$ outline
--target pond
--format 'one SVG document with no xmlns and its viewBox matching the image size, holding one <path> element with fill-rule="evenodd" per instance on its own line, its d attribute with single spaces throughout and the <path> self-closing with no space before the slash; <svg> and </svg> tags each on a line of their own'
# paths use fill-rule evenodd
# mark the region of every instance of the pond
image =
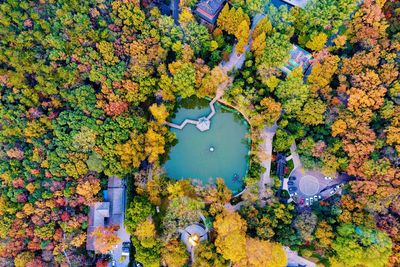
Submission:
<svg viewBox="0 0 400 267">
<path fill-rule="evenodd" d="M 213 181 L 218 177 L 223 178 L 227 186 L 234 194 L 240 192 L 243 188 L 243 178 L 247 174 L 248 164 L 249 142 L 248 136 L 249 132 L 248 125 L 241 115 L 234 111 L 230 110 L 218 103 L 215 103 L 216 114 L 210 119 L 211 125 L 209 130 L 202 132 L 192 124 L 187 124 L 182 130 L 170 128 L 176 135 L 177 143 L 170 151 L 169 158 L 163 167 L 169 177 L 176 180 L 189 178 L 198 180 L 204 185 Z M 201 117 L 206 117 L 211 112 L 206 99 L 195 99 L 194 98 L 182 100 L 172 122 L 178 124 L 182 123 L 187 118 L 197 120 Z"/>
</svg>

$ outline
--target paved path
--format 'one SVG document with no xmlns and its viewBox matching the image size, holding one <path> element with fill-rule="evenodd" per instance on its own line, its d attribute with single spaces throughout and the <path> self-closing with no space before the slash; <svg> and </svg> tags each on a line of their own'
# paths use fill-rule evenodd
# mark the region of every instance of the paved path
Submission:
<svg viewBox="0 0 400 267">
<path fill-rule="evenodd" d="M 180 130 L 184 128 L 187 124 L 191 124 L 196 125 L 198 124 L 198 121 L 193 120 L 189 119 L 185 119 L 180 125 L 168 122 L 164 123 L 167 125 L 174 128 L 180 129 Z"/>
<path fill-rule="evenodd" d="M 290 148 L 291 154 L 292 159 L 294 164 L 294 168 L 302 167 L 302 166 L 299 154 L 296 152 L 297 148 L 296 144 L 294 141 Z"/>
<path fill-rule="evenodd" d="M 293 251 L 288 247 L 284 247 L 285 252 L 288 259 L 288 266 L 301 266 L 312 267 L 316 267 L 316 264 L 300 256 L 299 256 L 297 252 Z"/>
<path fill-rule="evenodd" d="M 179 25 L 179 0 L 171 0 L 170 4 L 170 8 L 172 13 L 172 16 L 176 25 Z"/>
<path fill-rule="evenodd" d="M 266 185 L 270 185 L 274 182 L 273 181 L 270 176 L 272 156 L 272 146 L 273 138 L 276 132 L 277 127 L 276 123 L 271 127 L 266 127 L 261 134 L 262 140 L 263 138 L 263 142 L 261 145 L 261 151 L 264 153 L 262 154 L 266 157 L 262 160 L 261 164 L 265 169 L 265 171 L 261 176 L 259 184 L 259 198 L 263 207 L 266 203 L 265 199 L 269 196 L 267 196 Z"/>
<path fill-rule="evenodd" d="M 306 0 L 280 0 L 287 3 L 293 6 L 298 6 L 296 7 L 304 8 L 306 5 L 308 1 Z"/>
<path fill-rule="evenodd" d="M 117 232 L 117 236 L 121 239 L 121 243 L 116 246 L 111 252 L 112 255 L 117 267 L 127 267 L 129 263 L 129 256 L 123 262 L 119 262 L 122 255 L 122 242 L 130 242 L 130 235 L 126 231 L 124 224 L 124 220 L 126 205 L 126 189 L 124 184 L 122 180 L 116 177 L 109 177 L 108 184 L 108 194 L 111 207 L 110 208 L 111 212 L 108 225 L 116 224 L 120 227 Z M 113 266 L 110 261 L 109 266 Z"/>
<path fill-rule="evenodd" d="M 235 205 L 230 204 L 232 203 L 228 203 L 224 205 L 225 208 L 231 211 L 237 211 L 241 208 L 244 203 L 244 201 L 242 201 L 238 203 Z"/>
<path fill-rule="evenodd" d="M 242 66 L 245 60 L 245 54 L 250 50 L 252 42 L 252 34 L 254 30 L 254 29 L 258 23 L 264 16 L 263 14 L 257 14 L 253 17 L 253 21 L 252 26 L 250 31 L 249 42 L 247 46 L 245 46 L 245 52 L 242 54 L 237 54 L 236 49 L 236 45 L 234 45 L 233 49 L 227 62 L 222 61 L 219 66 L 227 73 L 232 70 L 235 69 L 240 69 Z"/>
</svg>

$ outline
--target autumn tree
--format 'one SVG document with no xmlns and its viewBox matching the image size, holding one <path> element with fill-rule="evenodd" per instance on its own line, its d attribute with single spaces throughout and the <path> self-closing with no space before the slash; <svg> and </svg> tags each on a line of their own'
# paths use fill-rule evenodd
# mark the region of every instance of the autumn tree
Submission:
<svg viewBox="0 0 400 267">
<path fill-rule="evenodd" d="M 95 251 L 98 253 L 104 254 L 109 252 L 116 245 L 120 243 L 121 243 L 121 239 L 117 236 L 115 232 L 118 231 L 119 227 L 118 225 L 112 225 L 104 227 L 102 226 L 97 227 L 91 234 L 91 236 L 95 238 L 94 245 Z"/>
<path fill-rule="evenodd" d="M 332 227 L 326 221 L 323 221 L 319 222 L 315 231 L 315 236 L 318 241 L 318 246 L 325 248 L 329 248 L 331 246 L 334 235 Z"/>
<path fill-rule="evenodd" d="M 298 116 L 298 120 L 303 123 L 307 125 L 315 125 L 322 124 L 324 121 L 324 113 L 326 112 L 327 106 L 322 100 L 318 99 L 314 100 L 315 99 L 311 99 L 306 102 Z"/>
<path fill-rule="evenodd" d="M 217 252 L 221 253 L 226 260 L 230 260 L 234 263 L 238 263 L 246 257 L 246 222 L 242 219 L 238 213 L 234 212 L 225 211 L 225 212 L 218 214 L 214 223 L 214 227 L 217 233 L 217 237 L 215 241 Z"/>
<path fill-rule="evenodd" d="M 306 47 L 310 49 L 315 51 L 319 51 L 323 49 L 328 39 L 328 37 L 325 33 L 321 32 L 311 37 L 311 39 L 306 43 Z"/>
<path fill-rule="evenodd" d="M 125 226 L 128 232 L 132 234 L 134 233 L 137 226 L 145 221 L 154 213 L 154 209 L 150 203 L 149 203 L 145 197 L 141 197 L 137 196 L 138 197 L 134 197 L 126 211 L 125 218 Z"/>
<path fill-rule="evenodd" d="M 285 81 L 280 82 L 276 88 L 275 91 L 276 96 L 281 100 L 283 109 L 285 113 L 285 116 L 289 117 L 289 118 L 301 115 L 301 110 L 303 106 L 307 100 L 309 96 L 309 88 L 307 84 L 304 84 L 302 77 L 302 72 L 300 68 L 294 70 L 287 76 Z"/>
<path fill-rule="evenodd" d="M 351 33 L 351 37 L 353 37 L 349 40 L 353 43 L 360 43 L 363 47 L 367 48 L 371 48 L 377 44 L 377 40 L 382 37 L 386 36 L 386 30 L 388 26 L 383 13 L 381 6 L 374 1 L 368 0 L 362 3 L 360 10 L 358 10 L 349 24 L 349 33 Z"/>
<path fill-rule="evenodd" d="M 150 106 L 149 109 L 152 114 L 157 121 L 157 122 L 162 123 L 164 123 L 166 119 L 169 115 L 169 113 L 165 105 L 161 104 L 162 105 L 158 105 L 154 104 Z"/>
<path fill-rule="evenodd" d="M 183 266 L 188 262 L 189 258 L 189 254 L 185 245 L 181 242 L 177 240 L 173 240 L 167 244 L 161 251 L 162 259 L 165 265 L 168 266 L 175 267 L 179 267 Z"/>
<path fill-rule="evenodd" d="M 88 175 L 79 179 L 79 183 L 76 189 L 77 193 L 85 198 L 86 203 L 90 203 L 94 201 L 97 194 L 100 190 L 101 188 L 100 184 L 100 180 L 93 175 Z"/>
<path fill-rule="evenodd" d="M 203 197 L 206 204 L 210 204 L 210 207 L 209 212 L 212 214 L 217 214 L 224 210 L 224 205 L 229 202 L 232 196 L 232 192 L 229 189 L 225 184 L 223 179 L 221 178 L 217 178 L 215 182 L 215 185 L 209 185 L 204 188 L 201 193 L 202 193 L 202 197 Z"/>
<path fill-rule="evenodd" d="M 282 245 L 264 240 L 261 240 L 253 238 L 247 238 L 246 243 L 246 257 L 234 266 L 250 266 L 254 267 L 271 266 L 282 267 L 287 266 L 288 261 L 287 260 L 286 254 L 284 250 Z"/>
<path fill-rule="evenodd" d="M 170 200 L 162 223 L 163 233 L 163 240 L 170 241 L 172 237 L 177 234 L 177 230 L 183 228 L 192 223 L 197 223 L 200 219 L 201 211 L 204 207 L 204 203 L 198 200 L 191 197 L 185 196 L 180 197 L 176 197 Z"/>
<path fill-rule="evenodd" d="M 217 66 L 212 69 L 210 73 L 206 74 L 206 76 L 202 79 L 201 86 L 199 90 L 198 94 L 202 96 L 212 96 L 217 93 L 218 87 L 228 81 L 228 77 L 219 66 Z"/>
<path fill-rule="evenodd" d="M 210 242 L 204 241 L 199 244 L 194 251 L 195 261 L 192 263 L 194 267 L 210 267 L 208 266 L 222 267 L 229 266 L 229 262 L 223 258 L 220 254 L 216 252 L 216 248 L 214 244 Z"/>
<path fill-rule="evenodd" d="M 149 161 L 152 163 L 156 162 L 158 159 L 159 155 L 164 153 L 165 152 L 164 148 L 165 144 L 165 139 L 163 135 L 157 132 L 151 128 L 149 128 L 145 135 L 145 152 L 148 156 Z"/>
<path fill-rule="evenodd" d="M 252 33 L 252 36 L 253 40 L 255 39 L 262 34 L 265 34 L 265 36 L 271 34 L 273 28 L 271 23 L 268 18 L 269 17 L 263 17 L 257 24 Z"/>
<path fill-rule="evenodd" d="M 238 40 L 238 42 L 236 46 L 236 52 L 239 54 L 243 54 L 245 51 L 245 47 L 248 43 L 250 33 L 250 29 L 247 21 L 245 20 L 243 20 L 239 25 L 235 35 Z"/>
<path fill-rule="evenodd" d="M 143 135 L 139 133 L 135 132 L 130 133 L 130 138 L 126 143 L 122 144 L 117 144 L 115 147 L 116 156 L 117 154 L 120 158 L 122 166 L 126 168 L 131 167 L 139 167 L 140 163 L 145 157 L 143 149 L 144 139 Z"/>
<path fill-rule="evenodd" d="M 151 248 L 155 246 L 157 241 L 156 240 L 156 231 L 155 226 L 151 218 L 147 218 L 146 220 L 136 226 L 136 229 L 134 233 L 133 233 L 140 242 L 143 247 L 146 248 Z"/>
</svg>

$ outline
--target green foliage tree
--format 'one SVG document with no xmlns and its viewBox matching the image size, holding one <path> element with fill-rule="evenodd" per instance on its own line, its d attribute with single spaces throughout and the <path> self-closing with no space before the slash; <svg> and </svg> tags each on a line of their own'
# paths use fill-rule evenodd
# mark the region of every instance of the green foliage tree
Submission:
<svg viewBox="0 0 400 267">
<path fill-rule="evenodd" d="M 141 197 L 137 196 L 138 197 L 134 197 L 130 204 L 125 213 L 125 220 L 124 224 L 128 232 L 132 234 L 134 233 L 137 226 L 145 221 L 146 219 L 154 214 L 154 209 L 152 206 L 145 197 Z"/>
<path fill-rule="evenodd" d="M 332 247 L 335 252 L 335 257 L 330 261 L 334 264 L 343 264 L 349 266 L 357 266 L 361 265 L 366 266 L 386 266 L 391 252 L 392 243 L 389 237 L 384 233 L 378 230 L 350 224 L 343 224 L 338 227 L 337 231 L 338 235 L 333 242 Z"/>
<path fill-rule="evenodd" d="M 172 241 L 168 243 L 165 247 L 163 247 L 161 251 L 162 259 L 165 265 L 168 266 L 175 267 L 179 267 L 183 266 L 188 262 L 189 258 L 189 254 L 185 245 L 181 242 L 177 240 L 172 240 Z"/>
<path fill-rule="evenodd" d="M 193 267 L 210 267 L 208 266 L 222 267 L 229 266 L 229 262 L 222 257 L 221 255 L 216 252 L 216 249 L 214 244 L 210 242 L 201 242 L 194 252 L 195 258 L 196 259 L 193 263 Z"/>
<path fill-rule="evenodd" d="M 277 67 L 282 67 L 286 62 L 289 58 L 290 55 L 289 52 L 292 47 L 288 37 L 280 33 L 276 32 L 266 39 L 264 51 L 260 56 L 256 58 L 256 62 L 259 68 L 267 69 Z"/>
<path fill-rule="evenodd" d="M 173 83 L 174 87 L 173 90 L 180 96 L 184 98 L 189 97 L 195 94 L 195 71 L 194 67 L 190 64 L 189 63 L 185 63 L 180 67 L 176 71 L 176 72 L 173 77 Z"/>
</svg>

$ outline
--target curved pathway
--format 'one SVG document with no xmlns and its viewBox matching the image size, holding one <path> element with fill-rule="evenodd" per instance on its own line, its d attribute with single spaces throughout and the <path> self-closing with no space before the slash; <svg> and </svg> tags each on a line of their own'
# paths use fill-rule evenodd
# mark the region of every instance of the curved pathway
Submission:
<svg viewBox="0 0 400 267">
<path fill-rule="evenodd" d="M 209 106 L 211 111 L 207 117 L 206 116 L 207 120 L 210 120 L 215 114 L 216 113 L 214 104 L 217 101 L 221 98 L 225 89 L 228 85 L 230 83 L 231 79 L 228 78 L 227 80 L 222 83 L 218 86 L 216 96 L 210 101 Z M 176 128 L 181 130 L 182 129 L 188 124 L 192 124 L 197 126 L 200 122 L 200 120 L 185 119 L 180 125 L 174 124 L 175 123 L 166 122 L 165 124 L 171 127 Z"/>
<path fill-rule="evenodd" d="M 272 156 L 272 148 L 273 138 L 276 132 L 277 126 L 276 122 L 272 127 L 266 127 L 261 134 L 262 140 L 263 138 L 263 142 L 261 145 L 261 149 L 265 154 L 265 159 L 262 160 L 261 164 L 265 169 L 264 173 L 262 173 L 261 178 L 259 184 L 259 199 L 261 202 L 261 206 L 265 206 L 268 195 L 266 188 L 266 185 L 269 185 L 273 183 L 273 181 L 270 176 Z"/>
</svg>

